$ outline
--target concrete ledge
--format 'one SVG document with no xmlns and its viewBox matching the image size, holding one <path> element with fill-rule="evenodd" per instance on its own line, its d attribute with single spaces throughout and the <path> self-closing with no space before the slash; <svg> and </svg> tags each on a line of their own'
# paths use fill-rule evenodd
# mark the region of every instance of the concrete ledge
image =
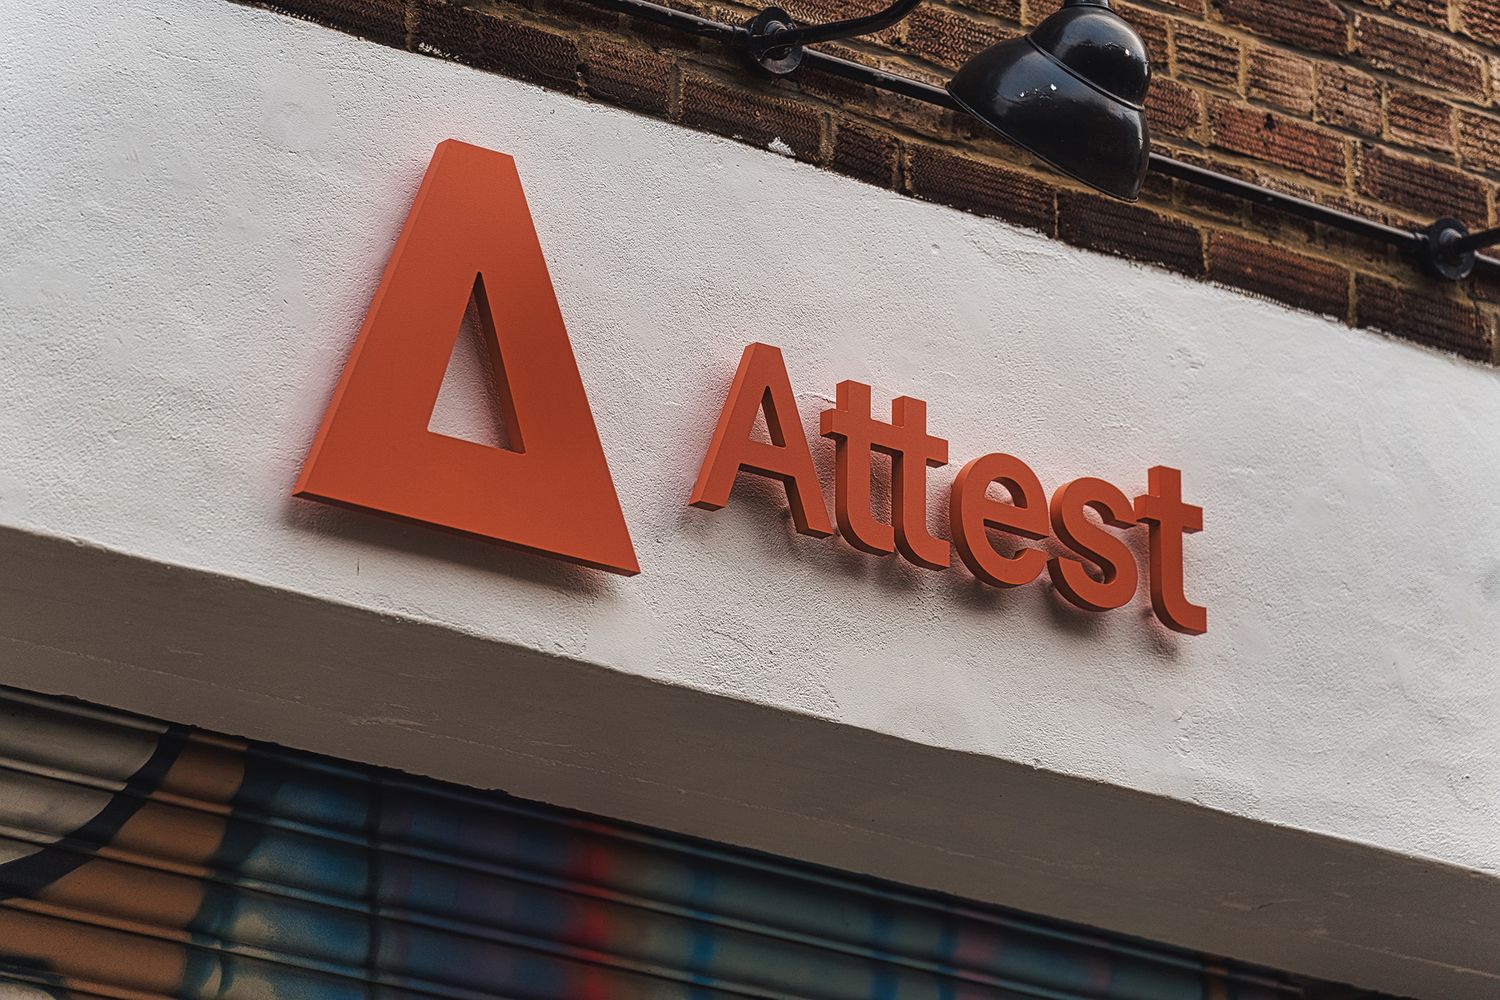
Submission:
<svg viewBox="0 0 1500 1000">
<path fill-rule="evenodd" d="M 995 759 L 936 748 L 516 648 L 445 629 L 56 538 L 0 528 L 0 682 L 569 806 L 1152 938 L 1300 973 L 1426 998 L 1500 996 L 1500 953 L 1493 944 L 1500 917 L 1500 879 Z"/>
</svg>

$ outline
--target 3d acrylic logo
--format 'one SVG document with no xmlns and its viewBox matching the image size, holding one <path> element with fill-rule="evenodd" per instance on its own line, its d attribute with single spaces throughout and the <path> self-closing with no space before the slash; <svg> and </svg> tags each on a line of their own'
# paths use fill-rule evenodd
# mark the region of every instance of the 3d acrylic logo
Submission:
<svg viewBox="0 0 1500 1000">
<path fill-rule="evenodd" d="M 513 160 L 503 154 L 449 139 L 436 149 L 294 491 L 295 495 L 430 524 L 629 576 L 640 570 Z M 492 447 L 430 431 L 429 422 L 470 300 L 476 304 L 510 438 L 510 448 Z"/>
<path fill-rule="evenodd" d="M 1134 554 L 1117 532 L 1147 525 L 1146 568 L 1153 611 L 1165 627 L 1194 636 L 1207 632 L 1207 609 L 1190 601 L 1185 594 L 1183 537 L 1203 529 L 1203 510 L 1182 500 L 1180 471 L 1159 465 L 1147 471 L 1147 491 L 1132 500 L 1116 487 L 1096 477 L 1080 477 L 1057 488 L 1049 499 L 1033 469 L 1017 457 L 996 451 L 969 461 L 955 477 L 948 503 L 950 542 L 931 534 L 928 525 L 928 469 L 948 463 L 948 441 L 928 433 L 926 402 L 904 395 L 893 400 L 889 422 L 871 416 L 872 387 L 849 379 L 836 385 L 835 406 L 820 413 L 821 433 L 835 443 L 834 509 L 838 532 L 851 546 L 882 557 L 896 552 L 913 564 L 941 572 L 951 566 L 953 549 L 976 579 L 999 588 L 1027 585 L 1046 571 L 1058 595 L 1076 607 L 1097 613 L 1123 607 L 1135 597 L 1141 577 Z M 739 473 L 748 472 L 782 482 L 797 533 L 829 537 L 835 533 L 780 349 L 758 342 L 745 349 L 689 500 L 693 506 L 714 511 L 727 505 Z M 876 516 L 871 493 L 872 454 L 878 452 L 890 457 L 890 520 Z M 1050 555 L 1038 546 L 1007 544 L 999 549 L 991 532 L 1035 542 L 1054 536 L 1065 551 Z M 755 423 L 763 414 L 769 442 L 754 438 Z M 998 486 L 1010 499 L 992 497 L 990 487 Z"/>
<path fill-rule="evenodd" d="M 438 145 L 296 486 L 295 495 L 426 523 L 626 575 L 639 574 L 638 563 L 513 160 L 507 155 L 451 140 Z M 948 541 L 928 528 L 928 469 L 948 464 L 948 441 L 928 432 L 926 402 L 905 395 L 893 400 L 889 422 L 871 415 L 872 387 L 852 380 L 837 384 L 835 406 L 820 413 L 820 434 L 834 444 L 834 518 L 829 513 L 781 352 L 760 342 L 744 349 L 689 502 L 710 511 L 726 506 L 741 472 L 780 480 L 797 533 L 822 537 L 837 534 L 856 549 L 942 571 L 957 558 L 981 582 L 996 587 L 1024 586 L 1046 573 L 1061 598 L 1089 612 L 1121 608 L 1133 599 L 1144 574 L 1156 617 L 1168 628 L 1194 636 L 1207 630 L 1207 612 L 1185 594 L 1183 538 L 1203 528 L 1203 511 L 1182 499 L 1180 472 L 1162 465 L 1148 469 L 1146 491 L 1133 498 L 1094 476 L 1075 479 L 1047 493 L 1031 468 L 1015 456 L 995 451 L 966 463 L 948 493 Z M 505 447 L 490 446 L 433 431 L 431 421 L 463 319 L 472 302 L 487 350 L 490 382 L 508 433 Z M 890 518 L 880 518 L 871 490 L 872 455 L 890 458 Z M 1142 567 L 1122 535 L 1140 526 L 1148 532 Z M 754 430 L 763 417 L 768 441 Z"/>
</svg>

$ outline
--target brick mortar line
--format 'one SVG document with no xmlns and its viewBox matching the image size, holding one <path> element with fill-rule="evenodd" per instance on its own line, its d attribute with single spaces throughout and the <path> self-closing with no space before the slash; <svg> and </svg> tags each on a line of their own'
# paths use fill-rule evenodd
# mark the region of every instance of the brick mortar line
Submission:
<svg viewBox="0 0 1500 1000">
<path fill-rule="evenodd" d="M 1056 190 L 1087 191 L 1039 164 L 1030 155 L 981 132 L 975 137 L 952 137 L 921 131 L 908 124 L 870 116 L 867 104 L 854 108 L 832 102 L 820 95 L 799 89 L 793 79 L 782 85 L 781 81 L 764 81 L 782 92 L 771 95 L 786 100 L 809 102 L 833 110 L 860 123 L 901 138 L 951 148 L 956 145 L 963 151 L 1032 173 Z M 1321 190 L 1346 199 L 1352 192 L 1273 164 L 1214 147 L 1203 147 L 1213 160 L 1247 168 L 1252 172 L 1284 179 L 1292 189 Z M 723 84 L 754 93 L 740 74 L 726 71 L 726 59 L 712 57 L 718 46 L 696 40 L 681 51 L 699 71 L 708 70 Z M 1175 199 L 1170 203 L 1150 202 L 1148 208 L 1168 220 L 1196 226 L 1223 224 L 1223 217 L 1204 213 L 1187 206 L 1180 206 Z M 1299 241 L 1299 251 L 1335 266 L 1353 267 L 1348 261 L 1324 256 L 1331 252 L 1324 242 Z M 1251 233 L 1273 240 L 1283 234 L 1252 223 L 1244 225 Z M 1404 261 L 1379 274 L 1383 277 L 1401 277 L 1410 273 Z M 909 185 L 902 184 L 897 189 L 910 194 Z M 1392 205 L 1406 219 L 1412 218 L 1397 206 Z M 1293 228 L 1307 223 L 1287 220 Z M 1371 243 L 1372 250 L 1384 248 Z"/>
<path fill-rule="evenodd" d="M 1496 114 L 1497 110 L 1493 101 L 1477 103 L 1428 84 L 1368 64 L 1358 59 L 1357 52 L 1351 51 L 1338 55 L 1301 49 L 1289 43 L 1255 34 L 1247 29 L 1226 24 L 1224 33 L 1249 42 L 1252 46 L 1277 52 L 1310 63 L 1315 67 L 1334 66 L 1359 72 L 1379 82 L 1398 86 L 1464 109 Z M 1231 92 L 1235 97 L 1246 98 L 1244 92 Z M 1249 45 L 1242 50 L 1247 58 L 1250 54 Z M 1176 76 L 1168 75 L 1169 79 L 1178 80 Z"/>
<path fill-rule="evenodd" d="M 1289 55 L 1318 66 L 1330 65 L 1358 71 L 1380 82 L 1397 85 L 1443 101 L 1457 107 L 1496 114 L 1497 110 L 1493 98 L 1479 103 L 1430 85 L 1369 64 L 1363 61 L 1352 47 L 1344 53 L 1334 54 L 1302 49 L 1281 40 L 1259 35 L 1247 28 L 1230 22 L 1200 21 L 1226 34 L 1259 47 Z M 1474 40 L 1446 35 L 1427 26 L 1417 24 L 1407 26 L 1424 29 L 1429 33 L 1448 40 L 1460 46 L 1481 44 Z M 1393 23 L 1406 24 L 1389 18 L 1375 17 L 1376 20 L 1389 20 Z M 1490 79 L 1490 89 L 1494 89 L 1494 80 Z M 1367 17 L 1373 14 L 1368 10 L 1363 12 Z M 1236 97 L 1244 97 L 1243 93 L 1236 93 Z M 1178 78 L 1169 74 L 1170 79 Z"/>
<path fill-rule="evenodd" d="M 1310 53 L 1282 42 L 1257 35 L 1242 27 L 1225 23 L 1225 34 L 1309 63 L 1315 73 L 1326 66 L 1354 69 L 1381 84 L 1382 126 L 1380 135 L 1371 135 L 1343 126 L 1319 120 L 1314 113 L 1303 114 L 1270 103 L 1248 93 L 1250 45 L 1241 45 L 1239 89 L 1229 89 L 1209 81 L 1168 74 L 1164 77 L 1199 94 L 1212 94 L 1356 142 L 1370 142 L 1487 180 L 1490 174 L 1500 175 L 1500 168 L 1473 169 L 1460 158 L 1456 119 L 1450 123 L 1452 153 L 1394 140 L 1388 133 L 1385 106 L 1391 85 L 1437 100 L 1456 110 L 1476 112 L 1500 119 L 1491 104 L 1455 103 L 1454 96 L 1429 85 L 1350 60 L 1348 52 L 1342 60 L 1323 53 Z M 891 70 L 906 66 L 937 77 L 952 75 L 947 67 L 877 43 L 855 44 L 859 39 L 842 40 L 837 44 L 871 56 L 881 68 Z M 941 8 L 963 14 L 978 23 L 1004 27 L 1022 27 L 1019 22 L 939 3 Z M 728 0 L 726 5 L 749 14 L 758 9 L 754 5 Z M 1344 192 L 1354 192 L 1354 164 L 1352 155 L 1346 173 L 1349 183 Z M 1186 12 L 1179 10 L 1175 16 L 1198 23 L 1219 25 L 1196 16 L 1182 18 Z M 1211 142 L 1200 142 L 1203 149 L 1216 149 Z M 1286 169 L 1266 162 L 1268 169 Z"/>
<path fill-rule="evenodd" d="M 1361 261 L 1350 260 L 1348 250 L 1339 258 L 1337 248 L 1326 245 L 1329 237 L 1359 242 L 1359 238 L 1320 226 L 1315 230 L 1321 238 L 1314 241 L 1299 239 L 1289 251 L 1341 270 L 1348 276 L 1349 302 L 1340 319 L 1354 326 L 1353 286 L 1360 275 L 1401 285 L 1412 278 L 1412 265 L 1403 260 L 1392 260 L 1389 247 L 1369 242 Z M 1175 197 L 1171 203 L 1150 202 L 1141 207 L 1165 221 L 1181 223 L 1200 232 L 1206 255 L 1213 232 L 1232 232 L 1222 228 L 1224 219 L 1180 205 Z M 1240 221 L 1242 238 L 1273 248 L 1283 241 L 1286 229 L 1298 232 L 1300 227 L 1313 225 L 1300 220 L 1282 218 L 1274 233 L 1269 226 Z M 999 160 L 1006 168 L 1017 167 L 1047 184 L 1059 198 L 1063 193 L 1088 194 L 1088 190 L 1042 167 L 1034 171 L 1029 168 L 1036 162 L 1028 156 L 1024 161 L 1009 157 Z M 952 149 L 956 141 L 921 132 L 903 123 L 866 119 L 859 108 L 858 119 L 909 141 Z M 1014 153 L 1012 147 L 984 136 L 980 140 L 959 139 L 961 151 L 979 160 L 996 147 Z M 1218 159 L 1230 158 L 1266 175 L 1281 173 L 1274 165 L 1221 151 Z M 1300 176 L 1292 184 L 1305 188 L 1316 185 L 1344 197 L 1349 192 Z M 822 96 L 793 89 L 784 96 L 828 105 Z M 1265 296 L 1240 286 L 1217 280 L 1205 269 L 1204 280 L 1259 297 Z M 902 181 L 896 189 L 907 195 L 914 195 L 909 181 Z M 1383 270 L 1368 270 L 1370 264 L 1383 258 L 1388 267 Z M 898 160 L 904 174 L 909 164 L 909 149 Z M 838 105 L 829 105 L 848 116 L 852 110 Z M 1048 235 L 1058 236 L 1056 217 Z M 732 77 L 724 82 L 744 84 L 743 78 Z"/>
<path fill-rule="evenodd" d="M 1170 6 L 1149 5 L 1145 0 L 1131 0 L 1137 5 L 1172 18 L 1208 26 L 1220 33 L 1320 65 L 1346 65 L 1336 57 L 1323 53 L 1310 53 L 1279 40 L 1264 37 L 1231 22 L 1213 21 Z M 856 38 L 842 39 L 833 44 L 871 56 L 884 68 L 896 65 L 903 65 L 940 76 L 951 75 L 953 69 L 897 48 L 867 40 L 868 35 Z M 923 5 L 962 15 L 975 23 L 1026 31 L 1024 20 L 1013 20 L 946 0 L 928 0 Z M 1194 78 L 1189 81 L 1172 72 L 1164 74 L 1166 78 L 1200 92 L 1210 92 L 1239 101 L 1250 100 L 1244 90 L 1246 67 L 1241 66 L 1240 89 L 1229 89 L 1213 82 Z M 1450 102 L 1455 98 L 1435 88 L 1362 64 L 1356 67 L 1371 76 L 1434 95 Z M 724 0 L 723 6 L 750 15 L 760 9 L 757 5 L 739 0 Z M 1285 109 L 1274 109 L 1289 117 L 1308 121 Z M 1242 63 L 1251 55 L 1248 47 L 1241 46 Z M 1491 104 L 1473 105 L 1477 110 L 1490 110 Z M 1354 53 L 1345 53 L 1346 59 Z"/>
<path fill-rule="evenodd" d="M 776 95 L 785 99 L 808 101 L 853 117 L 872 127 L 895 134 L 899 137 L 927 142 L 938 142 L 1018 167 L 1036 169 L 1039 175 L 1050 179 L 1050 171 L 1022 150 L 982 133 L 974 137 L 952 137 L 923 132 L 906 124 L 872 116 L 868 107 L 852 108 L 831 102 L 822 96 L 799 89 L 792 80 Z M 1346 148 L 1345 187 L 1340 188 L 1327 181 L 1272 163 L 1216 146 L 1209 142 L 1196 146 L 1223 166 L 1236 167 L 1281 180 L 1290 187 L 1323 192 L 1338 198 L 1350 198 L 1357 203 L 1366 202 L 1353 188 L 1358 150 Z M 532 17 L 563 32 L 587 32 L 581 37 L 593 37 L 595 32 L 550 12 L 542 14 L 530 8 L 519 8 L 528 16 L 524 19 L 509 15 L 509 19 L 529 22 Z M 737 74 L 726 74 L 723 60 L 704 61 L 700 58 L 689 58 L 697 68 L 715 70 L 714 76 L 727 85 L 744 90 L 746 81 Z M 1415 220 L 1400 206 L 1369 199 L 1374 218 L 1391 218 L 1387 210 L 1401 212 L 1401 218 L 1424 224 L 1426 220 Z M 700 57 L 713 49 L 694 38 L 691 45 L 679 50 L 680 56 Z M 1428 156 L 1415 155 L 1404 147 L 1396 147 L 1393 152 L 1436 163 L 1447 168 L 1458 169 Z M 1324 128 L 1354 142 L 1371 142 L 1371 137 Z M 511 5 L 492 0 L 473 10 L 511 9 Z M 1069 179 L 1059 175 L 1056 186 L 1073 187 Z M 1240 97 L 1235 104 L 1260 108 Z M 1164 143 L 1170 149 L 1176 144 L 1167 139 Z M 776 87 L 779 81 L 764 81 Z"/>
<path fill-rule="evenodd" d="M 819 93 L 808 93 L 794 80 L 769 82 L 770 93 L 758 82 L 730 69 L 731 56 L 718 44 L 684 36 L 683 44 L 657 45 L 650 40 L 653 35 L 659 38 L 663 29 L 633 32 L 616 16 L 609 30 L 572 18 L 549 5 L 519 7 L 509 3 L 492 2 L 479 9 L 448 4 L 429 9 L 409 0 L 400 4 L 406 49 L 422 54 L 436 54 L 437 50 L 424 53 L 420 16 L 426 10 L 462 9 L 477 16 L 490 17 L 504 11 L 496 20 L 542 32 L 570 44 L 576 57 L 570 79 L 563 83 L 559 78 L 532 82 L 555 91 L 618 106 L 619 100 L 598 92 L 586 82 L 590 56 L 599 42 L 622 48 L 634 48 L 666 61 L 669 83 L 664 118 L 689 129 L 682 120 L 686 110 L 681 85 L 686 72 L 712 80 L 753 103 L 757 97 L 784 102 L 796 111 L 817 117 L 818 149 L 813 164 L 823 169 L 837 169 L 830 147 L 845 118 L 897 143 L 890 182 L 879 184 L 911 197 L 918 197 L 910 162 L 917 143 L 942 155 L 958 156 L 982 168 L 999 169 L 1047 190 L 1047 222 L 1043 227 L 1001 215 L 1001 221 L 1043 231 L 1057 239 L 1064 223 L 1061 200 L 1097 197 L 1026 156 L 1020 162 L 1012 156 L 996 157 L 993 150 L 1017 151 L 980 133 L 954 138 L 940 120 L 952 112 L 938 111 L 931 123 L 935 133 L 925 133 L 902 121 L 874 117 L 881 95 L 875 92 L 855 108 L 839 104 Z M 1362 279 L 1394 286 L 1403 297 L 1393 324 L 1405 327 L 1404 339 L 1414 339 L 1411 330 L 1420 325 L 1421 315 L 1414 319 L 1407 315 L 1407 307 L 1422 311 L 1433 298 L 1450 304 L 1448 308 L 1471 311 L 1485 325 L 1479 333 L 1489 347 L 1487 361 L 1494 363 L 1495 300 L 1500 300 L 1500 283 L 1487 301 L 1471 302 L 1459 297 L 1457 288 L 1444 287 L 1436 292 L 1415 287 L 1411 269 L 1404 262 L 1393 263 L 1388 252 L 1385 256 L 1386 269 L 1369 270 L 1379 254 L 1362 255 L 1326 245 L 1329 234 L 1316 228 L 1311 231 L 1322 238 L 1311 240 L 1301 236 L 1308 223 L 1281 218 L 1272 233 L 1263 221 L 1257 224 L 1255 209 L 1227 223 L 1237 229 L 1225 229 L 1226 220 L 1220 215 L 1201 218 L 1204 213 L 1182 204 L 1183 187 L 1173 181 L 1164 200 L 1153 199 L 1130 209 L 1139 216 L 1124 215 L 1123 219 L 1141 218 L 1192 232 L 1198 241 L 1198 265 L 1191 277 L 1258 297 L 1268 297 L 1290 307 L 1317 312 L 1310 304 L 1317 290 L 1308 289 L 1309 299 L 1298 298 L 1296 284 L 1288 286 L 1296 302 L 1258 287 L 1228 281 L 1213 272 L 1211 251 L 1217 234 L 1230 235 L 1267 250 L 1268 276 L 1275 278 L 1276 251 L 1308 259 L 1346 275 L 1350 291 L 1343 321 L 1351 325 L 1389 330 L 1376 319 L 1362 324 L 1358 288 Z M 1135 247 L 1149 244 L 1106 242 L 1100 246 L 1097 231 L 1064 241 L 1176 271 L 1160 257 L 1141 258 Z M 1439 349 L 1452 350 L 1445 345 L 1463 334 L 1462 328 L 1444 327 L 1436 332 Z M 1105 232 L 1122 217 L 1106 212 L 1095 219 Z M 1255 171 L 1277 173 L 1272 165 L 1246 157 L 1243 161 Z M 233 0 L 251 6 L 277 8 L 277 0 Z M 328 21 L 305 11 L 297 16 L 329 27 Z M 1306 190 L 1312 186 L 1309 178 L 1299 177 L 1291 186 Z M 1210 161 L 1224 159 L 1228 151 L 1214 150 Z M 975 150 L 974 143 L 982 137 L 986 148 Z M 361 34 L 360 27 L 335 29 Z M 980 216 L 994 213 L 969 207 Z M 1285 240 L 1288 228 L 1298 238 Z M 760 145 L 731 135 L 731 140 Z M 380 30 L 374 25 L 364 33 Z M 1351 192 L 1340 191 L 1341 199 Z"/>
<path fill-rule="evenodd" d="M 908 124 L 874 117 L 866 113 L 867 109 L 835 104 L 821 95 L 796 89 L 795 84 L 779 85 L 777 81 L 765 81 L 768 86 L 777 87 L 772 96 L 811 103 L 826 113 L 830 110 L 906 141 L 943 147 L 979 159 L 1030 172 L 1057 190 L 1091 193 L 1090 189 L 1064 175 L 1056 173 L 1031 154 L 999 138 L 980 131 L 975 138 L 956 138 L 921 131 Z M 1347 189 L 1227 150 L 1213 149 L 1214 157 L 1221 166 L 1244 168 L 1249 172 L 1281 179 L 1289 185 L 1335 197 L 1347 197 Z M 1168 219 L 1194 225 L 1222 224 L 1222 217 L 1199 212 L 1189 206 L 1149 202 L 1142 205 Z M 726 85 L 743 87 L 745 81 L 721 63 L 689 59 L 689 64 L 696 70 Z M 1247 224 L 1246 228 L 1274 238 L 1277 234 Z M 1368 241 L 1371 248 L 1385 249 L 1378 241 Z M 1169 152 L 1179 152 L 1169 143 L 1164 145 Z M 1308 244 L 1310 250 L 1321 249 L 1321 244 Z M 1193 153 L 1193 148 L 1179 151 Z"/>
<path fill-rule="evenodd" d="M 847 115 L 856 116 L 865 123 L 906 138 L 929 142 L 940 141 L 948 145 L 1019 166 L 1035 166 L 1035 158 L 1010 144 L 981 132 L 974 138 L 943 136 L 923 132 L 909 125 L 868 115 L 869 108 L 835 104 L 820 95 L 796 88 L 792 80 L 781 95 L 814 102 Z M 1346 157 L 1345 182 L 1342 186 L 1205 142 L 1190 145 L 1181 143 L 1179 136 L 1174 134 L 1159 140 L 1159 144 L 1172 151 L 1208 154 L 1225 167 L 1237 167 L 1284 181 L 1288 185 L 1321 192 L 1332 197 L 1350 197 L 1354 190 L 1352 182 L 1358 156 L 1352 149 Z M 1331 134 L 1351 142 L 1370 142 L 1373 138 L 1352 131 L 1314 123 Z M 1277 109 L 1253 103 L 1238 95 L 1233 95 L 1237 105 L 1268 111 L 1298 122 L 1303 121 Z M 723 71 L 723 62 L 691 59 L 695 66 Z M 746 84 L 743 78 L 733 74 L 720 77 L 722 82 L 741 87 Z M 705 51 L 700 45 L 682 50 L 683 55 L 696 56 Z M 1058 181 L 1065 186 L 1072 186 L 1069 179 L 1058 174 Z M 1396 152 L 1410 155 L 1406 147 L 1395 147 Z M 765 84 L 777 87 L 777 80 L 766 80 Z M 1400 210 L 1400 206 L 1386 205 L 1389 210 Z M 1432 160 L 1447 168 L 1455 165 Z M 1386 204 L 1376 201 L 1371 207 Z"/>
<path fill-rule="evenodd" d="M 772 96 L 816 104 L 827 114 L 829 109 L 904 140 L 902 154 L 896 159 L 899 176 L 894 189 L 907 196 L 916 196 L 909 182 L 910 144 L 914 142 L 951 151 L 957 143 L 959 151 L 982 163 L 994 160 L 994 148 L 1021 156 L 998 158 L 1005 169 L 1017 169 L 1047 184 L 1053 193 L 1054 207 L 1052 226 L 1040 231 L 1058 239 L 1058 222 L 1055 202 L 1063 193 L 1090 194 L 1089 190 L 1037 163 L 1033 157 L 1000 140 L 982 136 L 977 140 L 947 138 L 924 133 L 904 123 L 866 117 L 864 108 L 852 109 L 828 101 L 824 96 L 799 90 L 794 81 L 764 81 L 780 91 Z M 1411 278 L 1413 265 L 1403 260 L 1390 262 L 1389 247 L 1319 225 L 1315 230 L 1322 238 L 1316 241 L 1299 240 L 1295 246 L 1282 248 L 1346 272 L 1350 298 L 1340 321 L 1355 326 L 1354 284 L 1360 275 L 1400 284 Z M 1284 219 L 1274 232 L 1265 226 L 1243 221 L 1239 232 L 1223 229 L 1223 219 L 1176 204 L 1151 202 L 1139 206 L 1165 221 L 1186 225 L 1201 233 L 1205 258 L 1214 233 L 1230 233 L 1272 248 L 1282 244 L 1285 230 L 1314 225 L 1302 220 Z M 744 89 L 746 81 L 720 60 L 708 62 L 693 58 L 693 67 L 724 84 Z M 1326 244 L 1329 236 L 1368 243 L 1369 250 L 1362 267 Z M 1274 165 L 1220 150 L 1218 158 L 1231 160 L 1261 173 L 1280 173 Z M 1198 279 L 1257 297 L 1267 296 L 1213 278 L 1205 263 L 1204 274 Z M 1316 185 L 1344 197 L 1349 192 L 1299 175 L 1292 184 L 1305 188 Z M 1368 270 L 1368 264 L 1383 256 L 1391 266 L 1386 270 Z M 685 52 L 698 57 L 714 52 L 712 47 L 697 45 Z"/>
<path fill-rule="evenodd" d="M 1477 103 L 1427 84 L 1364 63 L 1352 49 L 1338 56 L 1298 48 L 1286 42 L 1254 33 L 1251 29 L 1229 21 L 1213 20 L 1176 8 L 1142 0 L 1131 0 L 1134 4 L 1179 21 L 1202 24 L 1245 44 L 1241 45 L 1240 89 L 1228 89 L 1210 81 L 1184 78 L 1170 71 L 1165 77 L 1201 93 L 1213 93 L 1242 102 L 1254 101 L 1245 90 L 1252 47 L 1264 48 L 1311 63 L 1313 67 L 1336 66 L 1357 70 L 1377 81 L 1410 90 L 1457 108 L 1500 116 L 1493 102 Z M 884 68 L 902 65 L 939 76 L 951 75 L 951 68 L 898 49 L 862 38 L 843 39 L 834 44 L 872 56 Z M 978 24 L 1027 30 L 1023 20 L 1013 20 L 943 0 L 928 0 L 924 5 L 962 15 Z M 1426 25 L 1388 16 L 1384 11 L 1365 9 L 1354 12 L 1420 29 L 1458 44 L 1490 48 L 1474 39 L 1447 35 Z M 1357 132 L 1317 121 L 1286 109 L 1262 103 L 1257 105 L 1294 119 L 1307 122 L 1361 139 L 1373 138 Z M 760 9 L 757 5 L 737 0 L 724 0 L 724 7 L 745 12 L 747 17 Z"/>
<path fill-rule="evenodd" d="M 809 50 L 828 51 L 828 46 L 841 47 L 863 53 L 875 59 L 880 68 L 905 67 L 936 76 L 946 77 L 952 74 L 952 68 L 922 58 L 907 51 L 869 40 L 871 36 L 858 36 L 808 46 Z M 1018 31 L 1025 30 L 1019 22 L 968 7 L 930 0 L 925 0 L 922 6 L 958 14 L 975 23 L 993 27 L 1014 28 Z M 743 12 L 747 19 L 762 8 L 740 0 L 724 0 L 724 8 Z M 886 31 L 896 30 L 889 27 Z"/>
<path fill-rule="evenodd" d="M 1330 0 L 1334 6 L 1348 14 L 1352 26 L 1354 14 L 1377 15 L 1383 19 L 1408 27 L 1443 34 L 1461 43 L 1476 46 L 1489 55 L 1500 56 L 1500 45 L 1494 45 L 1461 32 L 1459 26 L 1462 22 L 1456 4 L 1450 1 L 1446 5 L 1449 15 L 1449 25 L 1444 28 L 1438 28 L 1414 18 L 1395 13 L 1388 8 L 1376 8 L 1351 4 L 1350 0 Z M 1133 0 L 1133 2 L 1144 2 L 1144 0 Z"/>
</svg>

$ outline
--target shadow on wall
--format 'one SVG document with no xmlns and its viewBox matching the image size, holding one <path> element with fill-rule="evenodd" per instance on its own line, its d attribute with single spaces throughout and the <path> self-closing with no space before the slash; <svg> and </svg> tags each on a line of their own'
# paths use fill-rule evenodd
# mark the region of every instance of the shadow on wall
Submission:
<svg viewBox="0 0 1500 1000">
<path fill-rule="evenodd" d="M 423 523 L 403 521 L 392 517 L 287 496 L 283 515 L 286 521 L 300 530 L 333 535 L 365 545 L 371 545 L 423 559 L 462 566 L 481 571 L 498 573 L 563 594 L 595 596 L 607 595 L 625 583 L 610 574 L 580 566 L 555 558 Z M 357 565 L 351 567 L 351 573 L 358 573 Z"/>
</svg>

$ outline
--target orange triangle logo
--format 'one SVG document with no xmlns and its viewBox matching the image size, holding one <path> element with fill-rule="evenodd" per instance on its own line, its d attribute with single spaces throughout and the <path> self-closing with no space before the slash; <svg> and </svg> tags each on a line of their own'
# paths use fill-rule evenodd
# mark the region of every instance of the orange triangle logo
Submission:
<svg viewBox="0 0 1500 1000">
<path fill-rule="evenodd" d="M 640 570 L 513 159 L 503 154 L 449 139 L 437 147 L 295 488 L 294 495 L 422 522 L 629 576 Z M 428 426 L 471 300 L 487 344 L 510 447 L 497 448 L 433 431 Z"/>
</svg>

